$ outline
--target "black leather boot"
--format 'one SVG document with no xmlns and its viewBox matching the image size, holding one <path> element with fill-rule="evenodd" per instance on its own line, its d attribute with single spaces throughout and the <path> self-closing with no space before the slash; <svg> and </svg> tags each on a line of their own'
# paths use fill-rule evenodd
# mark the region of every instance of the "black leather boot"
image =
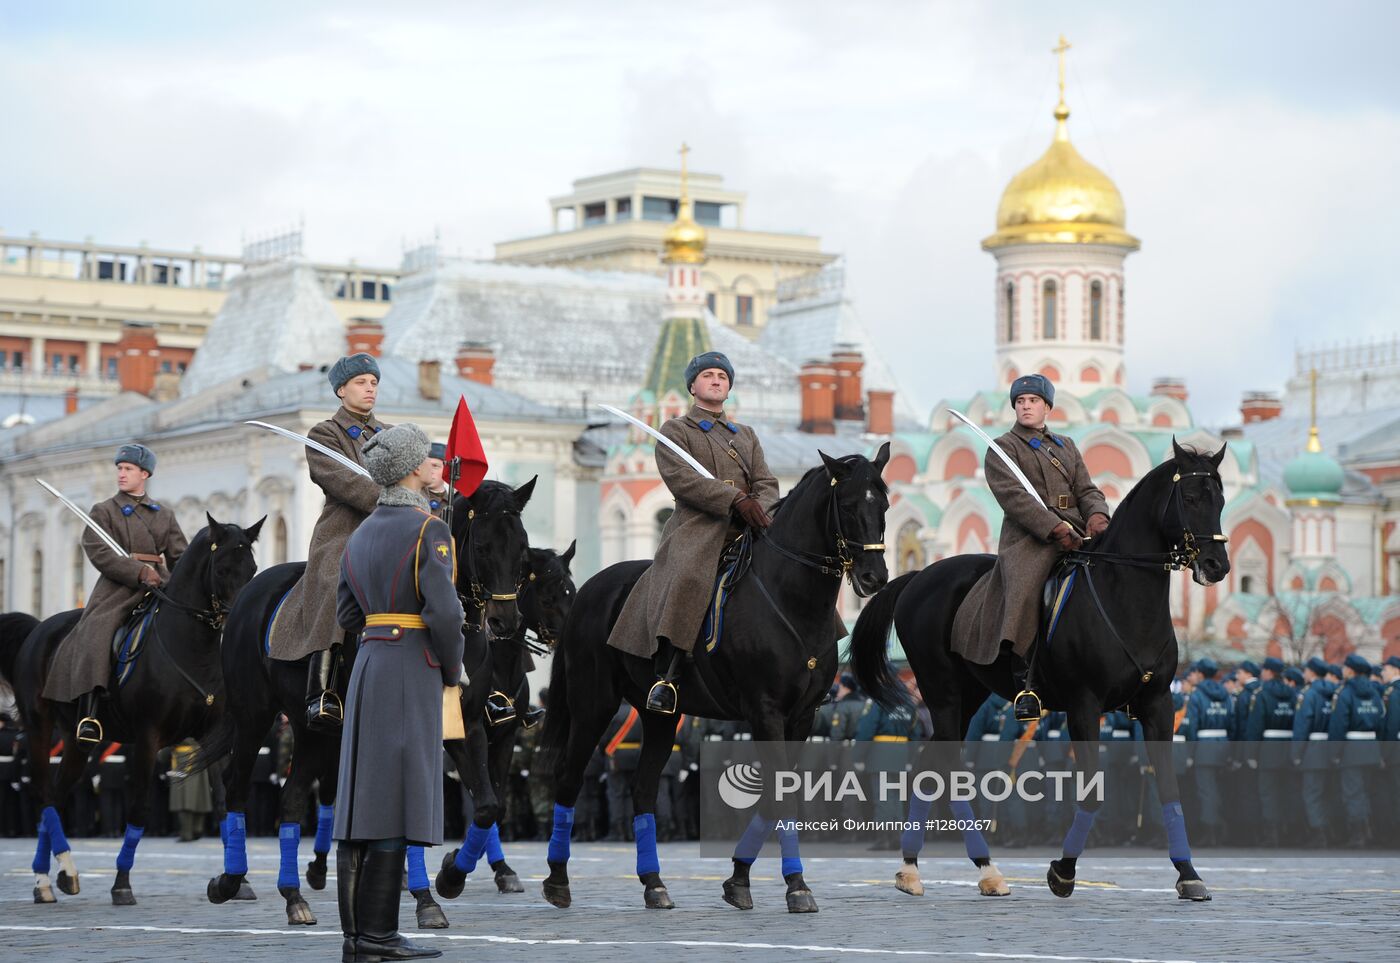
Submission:
<svg viewBox="0 0 1400 963">
<path fill-rule="evenodd" d="M 365 853 L 364 844 L 341 842 L 337 844 L 336 857 L 338 906 L 343 935 L 342 958 L 347 963 L 356 959 L 356 942 L 358 938 L 356 907 L 360 877 Z"/>
<path fill-rule="evenodd" d="M 527 730 L 535 727 L 544 717 L 546 710 L 544 706 L 529 706 L 521 716 L 522 726 Z"/>
<path fill-rule="evenodd" d="M 676 713 L 678 704 L 678 690 L 674 681 L 679 672 L 682 652 L 665 640 L 659 640 L 657 651 L 654 657 L 655 670 L 658 678 L 649 691 L 645 704 L 647 710 L 669 715 Z"/>
<path fill-rule="evenodd" d="M 420 959 L 441 957 L 442 951 L 418 945 L 400 935 L 398 929 L 400 903 L 406 847 L 401 844 L 395 849 L 367 849 L 360 877 L 356 903 L 356 921 L 358 928 L 353 963 L 375 963 L 386 960 Z"/>
<path fill-rule="evenodd" d="M 97 745 L 104 740 L 104 732 L 101 724 L 97 717 L 97 709 L 98 689 L 82 695 L 79 699 L 78 710 L 79 720 L 76 730 L 76 739 L 80 742 Z"/>
<path fill-rule="evenodd" d="M 309 728 L 322 731 L 338 729 L 343 721 L 343 706 L 340 698 L 334 690 L 334 670 L 340 645 L 333 645 L 327 649 L 313 653 L 310 659 L 307 687 L 307 723 Z"/>
</svg>

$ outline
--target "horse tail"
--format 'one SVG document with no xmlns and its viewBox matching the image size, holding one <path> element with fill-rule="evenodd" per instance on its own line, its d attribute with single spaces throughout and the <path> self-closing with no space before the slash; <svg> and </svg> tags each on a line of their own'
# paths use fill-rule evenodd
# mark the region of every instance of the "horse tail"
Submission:
<svg viewBox="0 0 1400 963">
<path fill-rule="evenodd" d="M 238 732 L 235 714 L 226 708 L 213 728 L 198 738 L 198 748 L 186 764 L 188 774 L 201 772 L 227 759 L 232 754 L 237 738 Z"/>
<path fill-rule="evenodd" d="M 867 695 L 884 707 L 908 704 L 910 700 L 907 692 L 900 682 L 887 655 L 888 641 L 896 606 L 903 592 L 918 572 L 909 572 L 891 581 L 867 602 L 856 623 L 846 655 L 856 680 Z"/>
<path fill-rule="evenodd" d="M 536 750 L 541 756 L 545 766 L 563 759 L 571 726 L 571 716 L 568 704 L 567 680 L 568 676 L 567 664 L 568 654 L 564 643 L 568 636 L 567 627 L 555 647 L 551 663 L 549 693 L 543 726 Z"/>
<path fill-rule="evenodd" d="M 15 667 L 23 643 L 40 621 L 23 612 L 0 613 L 0 676 L 13 687 L 15 683 Z"/>
</svg>

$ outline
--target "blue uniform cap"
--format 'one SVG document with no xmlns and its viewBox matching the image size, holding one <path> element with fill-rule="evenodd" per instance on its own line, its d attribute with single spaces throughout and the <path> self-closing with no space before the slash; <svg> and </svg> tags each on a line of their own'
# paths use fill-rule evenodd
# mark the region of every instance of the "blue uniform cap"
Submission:
<svg viewBox="0 0 1400 963">
<path fill-rule="evenodd" d="M 1338 664 L 1327 664 L 1327 674 L 1334 676 L 1337 680 L 1343 680 L 1342 666 Z"/>
<path fill-rule="evenodd" d="M 1325 676 L 1329 670 L 1329 666 L 1324 660 L 1317 656 L 1313 656 L 1307 660 L 1305 664 L 1307 668 L 1319 676 Z"/>
<path fill-rule="evenodd" d="M 1032 394 L 1041 397 L 1049 406 L 1053 408 L 1055 389 L 1050 380 L 1043 375 L 1037 373 L 1022 376 L 1014 380 L 1009 391 L 1011 401 L 1014 406 L 1016 398 L 1023 394 Z"/>
<path fill-rule="evenodd" d="M 1260 669 L 1258 664 L 1251 660 L 1245 660 L 1239 664 L 1238 668 L 1242 670 L 1246 671 L 1255 676 L 1259 675 Z"/>
<path fill-rule="evenodd" d="M 436 459 L 440 461 L 446 461 L 446 445 L 443 443 L 431 443 L 428 457 Z"/>
<path fill-rule="evenodd" d="M 1285 672 L 1286 668 L 1285 663 L 1279 658 L 1270 656 L 1263 661 L 1263 668 L 1271 671 L 1277 674 L 1281 674 Z"/>
<path fill-rule="evenodd" d="M 1357 653 L 1353 652 L 1346 657 L 1344 661 L 1344 665 L 1360 675 L 1368 675 L 1372 672 L 1372 667 L 1368 660 L 1361 656 Z"/>
<path fill-rule="evenodd" d="M 1382 664 L 1391 666 L 1400 669 L 1400 656 L 1393 655 L 1387 658 Z"/>
<path fill-rule="evenodd" d="M 1297 686 L 1302 686 L 1306 681 L 1304 676 L 1302 670 L 1296 667 L 1289 667 L 1283 670 L 1283 675 L 1285 679 Z"/>
<path fill-rule="evenodd" d="M 1203 657 L 1196 662 L 1193 668 L 1197 671 L 1201 672 L 1206 678 L 1213 678 L 1218 671 L 1218 664 L 1212 659 L 1208 657 Z"/>
</svg>

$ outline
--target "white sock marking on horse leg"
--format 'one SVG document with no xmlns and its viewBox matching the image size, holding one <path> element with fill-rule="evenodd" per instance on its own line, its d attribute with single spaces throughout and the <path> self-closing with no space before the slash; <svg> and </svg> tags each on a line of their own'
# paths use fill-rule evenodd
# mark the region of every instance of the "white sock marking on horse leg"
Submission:
<svg viewBox="0 0 1400 963">
<path fill-rule="evenodd" d="M 71 878 L 76 880 L 78 877 L 78 872 L 75 865 L 71 849 L 56 856 L 61 871 L 65 873 Z"/>
<path fill-rule="evenodd" d="M 35 887 L 46 901 L 54 901 L 52 886 L 49 875 L 45 873 L 36 873 L 35 878 Z"/>
<path fill-rule="evenodd" d="M 990 896 L 1000 896 L 1009 895 L 1010 889 L 1003 876 L 993 863 L 989 862 L 986 866 L 980 868 L 978 887 L 981 895 Z"/>
</svg>

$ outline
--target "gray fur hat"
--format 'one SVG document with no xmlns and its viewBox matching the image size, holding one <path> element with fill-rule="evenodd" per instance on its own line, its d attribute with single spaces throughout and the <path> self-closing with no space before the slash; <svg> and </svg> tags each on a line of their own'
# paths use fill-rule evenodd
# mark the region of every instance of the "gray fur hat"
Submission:
<svg viewBox="0 0 1400 963">
<path fill-rule="evenodd" d="M 710 368 L 718 368 L 725 371 L 729 379 L 731 389 L 734 384 L 735 372 L 732 364 L 725 354 L 717 351 L 709 351 L 696 356 L 690 360 L 685 369 L 684 376 L 687 389 L 691 386 L 701 372 Z"/>
<path fill-rule="evenodd" d="M 360 375 L 371 374 L 377 379 L 381 377 L 379 367 L 375 358 L 367 353 L 359 353 L 341 358 L 328 370 L 328 378 L 332 388 L 336 392 L 350 380 Z"/>
<path fill-rule="evenodd" d="M 145 471 L 149 475 L 153 475 L 156 464 L 156 457 L 153 451 L 143 445 L 132 443 L 120 447 L 117 451 L 114 460 L 114 464 L 129 463 Z"/>
<path fill-rule="evenodd" d="M 366 467 L 373 481 L 384 487 L 395 485 L 411 473 L 429 456 L 430 439 L 415 423 L 403 423 L 375 434 L 364 446 L 362 451 Z"/>
</svg>

